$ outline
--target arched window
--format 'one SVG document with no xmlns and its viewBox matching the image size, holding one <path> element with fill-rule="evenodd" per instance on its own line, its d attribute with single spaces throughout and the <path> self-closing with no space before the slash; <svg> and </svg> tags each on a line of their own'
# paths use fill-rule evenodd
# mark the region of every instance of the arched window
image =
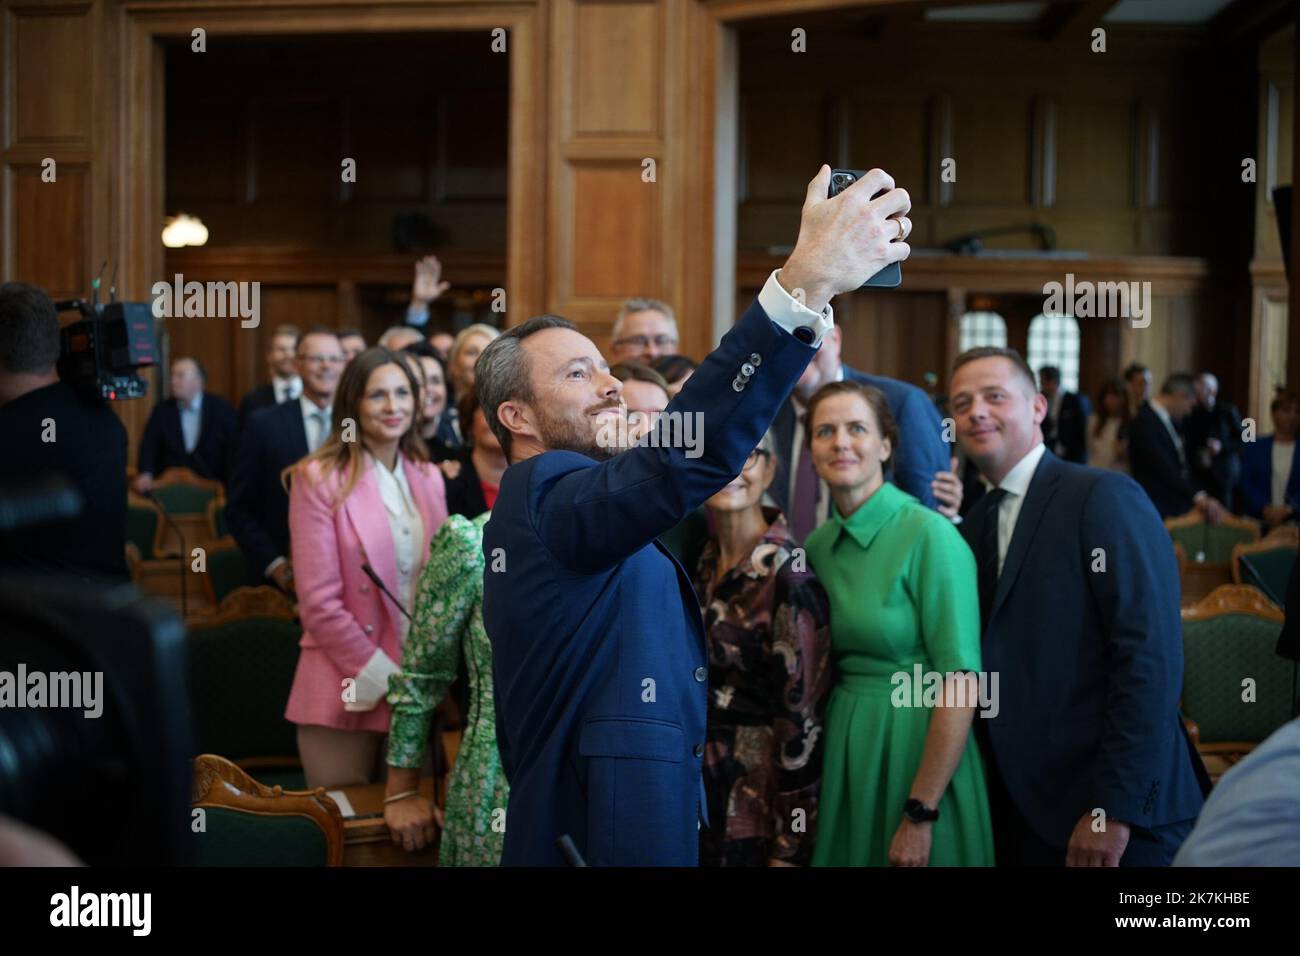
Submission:
<svg viewBox="0 0 1300 956">
<path fill-rule="evenodd" d="M 960 320 L 959 332 L 960 352 L 974 347 L 985 346 L 1005 348 L 1007 344 L 1007 327 L 1003 318 L 997 312 L 975 311 L 964 314 Z"/>
<path fill-rule="evenodd" d="M 1036 374 L 1043 365 L 1052 365 L 1058 367 L 1061 373 L 1061 386 L 1064 390 L 1077 392 L 1078 388 L 1080 345 L 1080 330 L 1076 319 L 1071 316 L 1039 314 L 1030 321 L 1028 332 L 1027 361 Z"/>
</svg>

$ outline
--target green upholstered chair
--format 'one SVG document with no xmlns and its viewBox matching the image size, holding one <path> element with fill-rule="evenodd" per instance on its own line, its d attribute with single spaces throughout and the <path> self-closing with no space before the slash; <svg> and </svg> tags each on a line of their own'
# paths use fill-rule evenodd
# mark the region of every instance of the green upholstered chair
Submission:
<svg viewBox="0 0 1300 956">
<path fill-rule="evenodd" d="M 1174 541 L 1181 544 L 1188 557 L 1190 563 L 1221 564 L 1226 566 L 1231 560 L 1233 548 L 1239 544 L 1254 542 L 1259 539 L 1259 524 L 1250 519 L 1225 514 L 1217 525 L 1211 525 L 1205 522 L 1204 517 L 1199 511 L 1194 510 L 1188 514 L 1165 520 L 1165 525 Z"/>
<path fill-rule="evenodd" d="M 239 588 L 254 585 L 250 578 L 247 563 L 242 551 L 236 546 L 220 548 L 214 548 L 208 551 L 206 557 L 206 577 L 205 582 L 213 607 L 218 607 L 232 593 Z"/>
<path fill-rule="evenodd" d="M 304 784 L 298 755 L 296 727 L 283 717 L 298 659 L 301 628 L 287 599 L 272 587 L 236 588 L 213 616 L 190 620 L 190 687 L 198 753 L 219 753 L 253 773 L 286 787 L 301 788 Z"/>
<path fill-rule="evenodd" d="M 1281 610 L 1252 587 L 1224 584 L 1194 606 L 1182 610 L 1185 667 L 1182 706 L 1187 718 L 1195 724 L 1199 748 L 1203 754 L 1245 754 L 1294 715 L 1295 664 L 1274 653 L 1283 618 Z M 1253 687 L 1253 700 L 1247 700 L 1247 686 Z"/>
<path fill-rule="evenodd" d="M 207 510 L 209 529 L 212 537 L 219 540 L 232 538 L 226 518 L 226 504 L 224 500 L 218 498 L 214 498 L 208 503 Z"/>
<path fill-rule="evenodd" d="M 152 492 L 169 514 L 191 514 L 206 515 L 210 501 L 223 498 L 222 486 L 218 481 L 202 478 L 188 468 L 168 468 L 153 484 Z"/>
<path fill-rule="evenodd" d="M 257 781 L 226 758 L 205 753 L 196 758 L 192 794 L 192 807 L 202 810 L 200 826 L 192 826 L 193 862 L 199 866 L 340 866 L 343 860 L 343 820 L 338 807 L 322 787 L 312 791 L 289 791 Z"/>
<path fill-rule="evenodd" d="M 156 506 L 147 502 L 132 501 L 128 503 L 126 537 L 127 541 L 135 545 L 142 560 L 149 560 L 155 557 L 155 544 L 161 522 L 161 517 Z"/>
</svg>

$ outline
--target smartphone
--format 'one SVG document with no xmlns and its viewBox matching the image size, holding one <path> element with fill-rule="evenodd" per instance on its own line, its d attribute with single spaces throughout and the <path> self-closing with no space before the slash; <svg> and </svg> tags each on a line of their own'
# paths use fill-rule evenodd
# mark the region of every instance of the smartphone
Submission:
<svg viewBox="0 0 1300 956">
<path fill-rule="evenodd" d="M 901 262 L 893 262 L 888 264 L 864 283 L 860 288 L 898 288 L 901 284 Z M 855 170 L 833 169 L 827 198 L 833 197 L 865 175 L 865 171 Z M 881 190 L 875 196 L 881 195 L 886 190 Z"/>
</svg>

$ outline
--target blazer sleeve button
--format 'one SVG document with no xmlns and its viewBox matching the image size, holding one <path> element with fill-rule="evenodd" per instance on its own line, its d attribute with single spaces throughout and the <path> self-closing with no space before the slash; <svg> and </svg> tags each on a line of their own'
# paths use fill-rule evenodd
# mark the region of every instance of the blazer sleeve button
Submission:
<svg viewBox="0 0 1300 956">
<path fill-rule="evenodd" d="M 695 669 L 694 673 L 694 677 L 697 682 L 704 682 L 707 680 L 708 672 L 706 667 L 700 666 Z"/>
<path fill-rule="evenodd" d="M 693 749 L 693 755 L 697 758 L 702 757 L 704 752 L 704 748 L 703 744 L 696 744 Z"/>
<path fill-rule="evenodd" d="M 749 358 L 749 362 L 756 367 L 762 364 L 762 356 L 758 353 L 752 353 Z"/>
</svg>

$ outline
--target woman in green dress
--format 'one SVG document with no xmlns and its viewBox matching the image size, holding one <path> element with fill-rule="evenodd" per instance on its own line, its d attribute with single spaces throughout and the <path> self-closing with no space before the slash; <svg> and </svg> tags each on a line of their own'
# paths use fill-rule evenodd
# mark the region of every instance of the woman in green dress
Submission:
<svg viewBox="0 0 1300 956">
<path fill-rule="evenodd" d="M 841 866 L 994 865 L 993 846 L 983 767 L 971 727 L 975 714 L 974 674 L 981 668 L 976 562 L 952 523 L 883 479 L 899 436 L 886 399 L 877 389 L 850 381 L 826 384 L 807 403 L 806 431 L 814 467 L 830 489 L 836 512 L 806 540 L 809 563 L 829 594 L 832 652 L 837 673 L 826 712 L 827 733 L 814 865 Z M 934 706 L 914 684 L 919 665 L 925 685 L 943 679 L 945 706 Z"/>
<path fill-rule="evenodd" d="M 420 579 L 412 625 L 403 651 L 401 671 L 390 679 L 388 699 L 391 711 L 387 759 L 389 765 L 385 817 L 395 840 L 411 851 L 432 842 L 435 824 L 443 827 L 438 866 L 499 866 L 504 837 L 508 788 L 497 747 L 490 644 L 483 625 L 481 600 L 484 569 L 482 536 L 490 511 L 471 519 L 452 514 L 430 542 L 430 554 Z M 427 747 L 432 715 L 457 673 L 462 653 L 466 660 L 469 683 L 469 705 L 462 739 L 450 776 L 444 817 L 434 803 L 416 793 Z"/>
</svg>

